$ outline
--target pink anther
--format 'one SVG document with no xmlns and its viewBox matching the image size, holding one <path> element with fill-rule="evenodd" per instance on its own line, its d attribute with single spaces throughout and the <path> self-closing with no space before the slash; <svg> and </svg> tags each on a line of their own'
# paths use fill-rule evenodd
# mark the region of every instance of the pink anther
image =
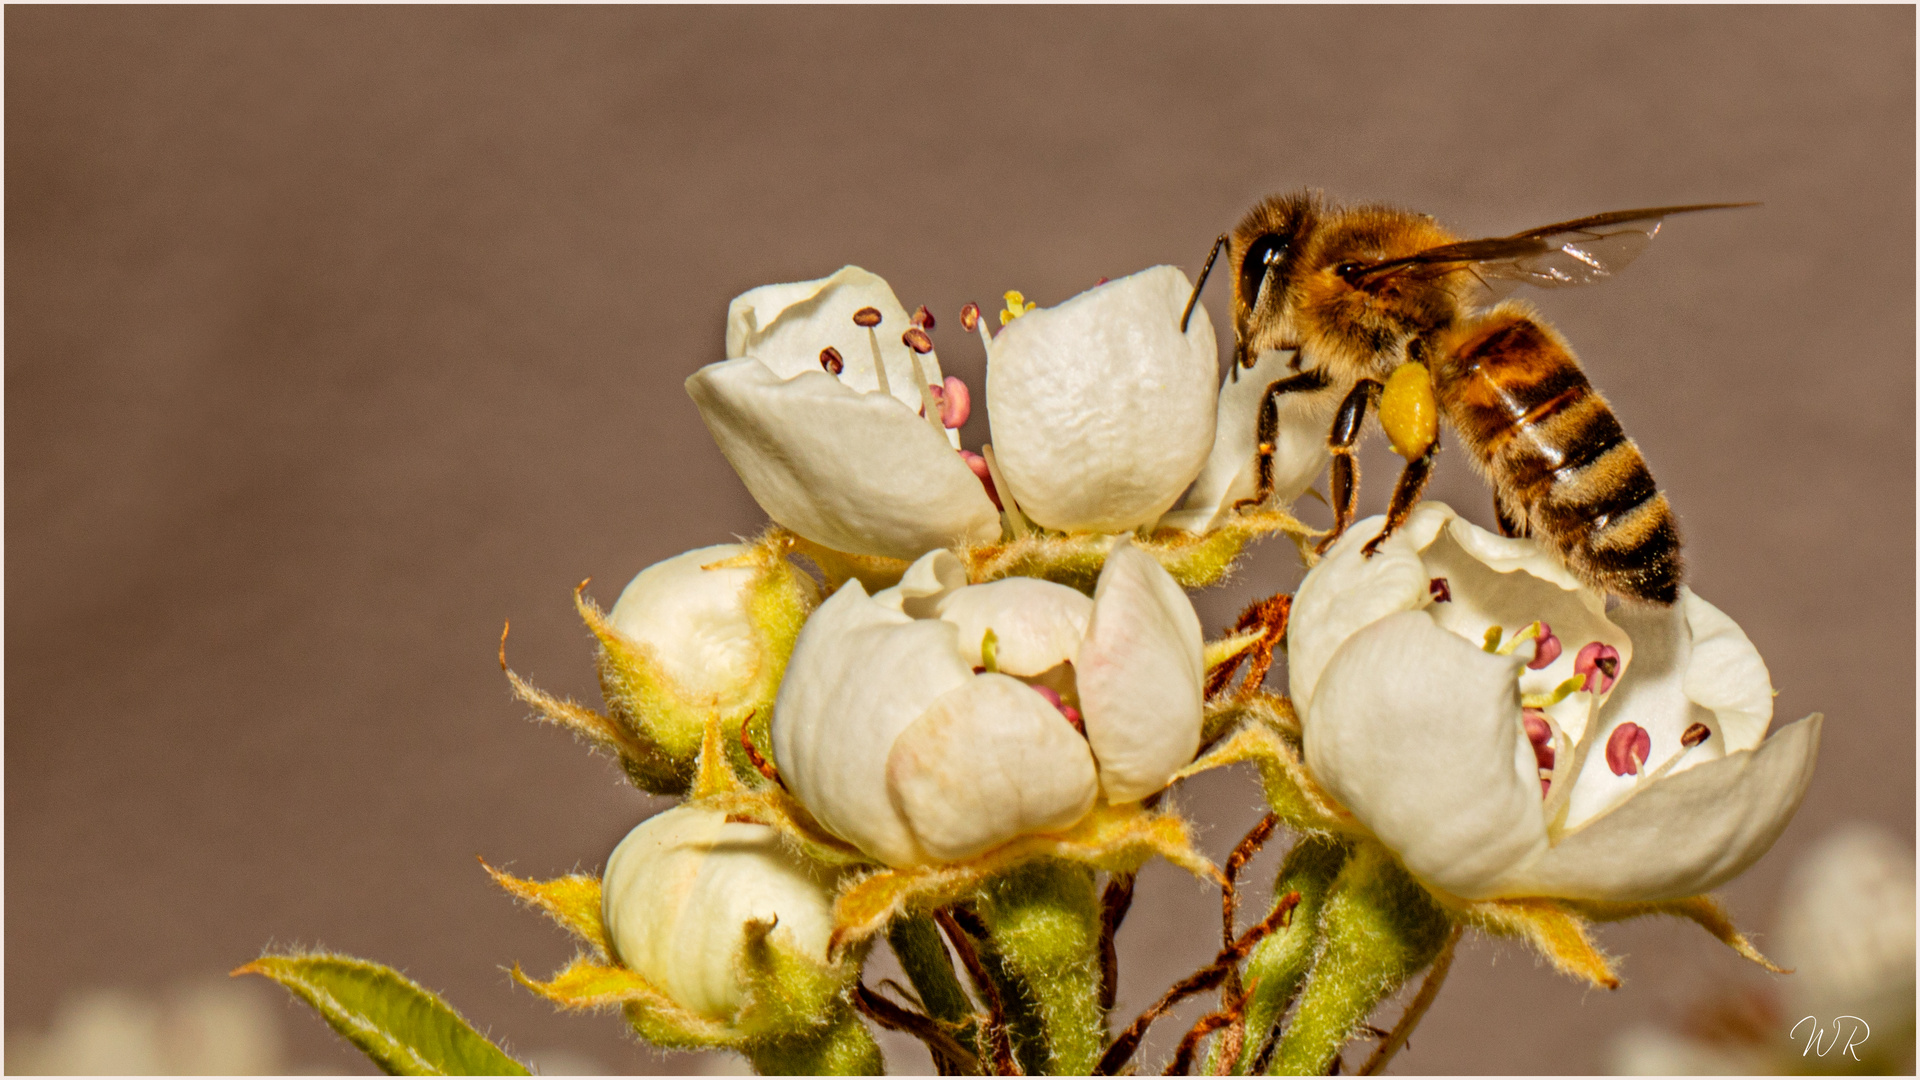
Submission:
<svg viewBox="0 0 1920 1080">
<path fill-rule="evenodd" d="M 1617 726 L 1610 735 L 1606 747 L 1606 760 L 1614 775 L 1637 775 L 1651 753 L 1651 736 L 1646 730 L 1630 721 Z"/>
<path fill-rule="evenodd" d="M 1559 639 L 1553 635 L 1548 623 L 1540 621 L 1536 641 L 1534 658 L 1525 665 L 1530 670 L 1540 670 L 1549 666 L 1562 654 L 1563 648 Z"/>
<path fill-rule="evenodd" d="M 1582 689 L 1591 693 L 1606 693 L 1612 686 L 1620 675 L 1620 659 L 1618 651 L 1613 646 L 1595 641 L 1583 646 L 1575 659 L 1575 673 L 1586 677 Z"/>
<path fill-rule="evenodd" d="M 956 376 L 945 376 L 943 387 L 935 388 L 935 396 L 941 405 L 941 420 L 944 427 L 951 429 L 959 428 L 965 424 L 970 415 L 970 392 L 966 384 Z"/>
</svg>

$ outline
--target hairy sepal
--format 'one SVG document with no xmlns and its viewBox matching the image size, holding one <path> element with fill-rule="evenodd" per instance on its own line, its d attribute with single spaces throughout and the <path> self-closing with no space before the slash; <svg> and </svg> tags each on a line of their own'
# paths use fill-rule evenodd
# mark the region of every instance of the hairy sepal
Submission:
<svg viewBox="0 0 1920 1080">
<path fill-rule="evenodd" d="M 991 879 L 1035 859 L 1054 858 L 1112 872 L 1132 872 L 1156 854 L 1202 879 L 1220 881 L 1220 873 L 1194 846 L 1187 822 L 1175 813 L 1144 811 L 1137 803 L 1115 807 L 1102 804 L 1068 831 L 1026 835 L 965 862 L 880 870 L 849 880 L 835 900 L 833 950 L 871 938 L 902 912 L 930 910 L 972 895 Z"/>
<path fill-rule="evenodd" d="M 1246 701 L 1230 703 L 1229 708 L 1237 711 L 1238 726 L 1173 778 L 1177 781 L 1209 770 L 1243 762 L 1253 764 L 1260 775 L 1265 796 L 1270 808 L 1293 830 L 1307 834 L 1363 836 L 1366 831 L 1315 782 L 1304 765 L 1297 745 L 1275 729 L 1291 712 L 1290 707 L 1280 708 L 1281 699 L 1258 693 Z"/>
<path fill-rule="evenodd" d="M 970 582 L 979 583 L 1015 576 L 1041 577 L 1091 593 L 1117 536 L 1113 534 L 1037 531 L 1018 539 L 956 548 L 966 565 Z M 1275 533 L 1309 538 L 1317 533 L 1287 513 L 1275 510 L 1232 516 L 1218 528 L 1200 535 L 1172 528 L 1135 536 L 1134 545 L 1154 558 L 1183 588 L 1200 588 L 1217 584 L 1229 574 L 1249 542 Z"/>
</svg>

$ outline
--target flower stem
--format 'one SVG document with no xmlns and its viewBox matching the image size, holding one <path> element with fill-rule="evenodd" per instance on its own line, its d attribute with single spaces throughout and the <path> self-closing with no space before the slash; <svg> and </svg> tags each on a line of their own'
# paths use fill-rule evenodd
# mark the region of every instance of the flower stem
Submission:
<svg viewBox="0 0 1920 1080">
<path fill-rule="evenodd" d="M 1321 919 L 1322 942 L 1295 1016 L 1281 1038 L 1269 1072 L 1275 1074 L 1323 1074 L 1343 1046 L 1359 1030 L 1375 1007 L 1439 954 L 1451 932 L 1451 922 L 1383 847 L 1372 841 L 1360 843 L 1332 885 Z"/>
<path fill-rule="evenodd" d="M 989 886 L 980 899 L 979 912 L 990 933 L 994 949 L 1027 998 L 1039 1023 L 1040 1045 L 1022 1048 L 1030 1070 L 1056 1075 L 1086 1075 L 1100 1056 L 1106 1034 L 1105 1013 L 1099 1003 L 1102 980 L 1100 908 L 1092 869 L 1054 860 L 1042 860 L 1020 866 Z"/>
<path fill-rule="evenodd" d="M 924 914 L 914 914 L 896 920 L 888 931 L 889 943 L 930 1017 L 943 1023 L 960 1024 L 971 1018 L 973 1010 L 954 970 L 945 946 L 931 917 Z"/>
<path fill-rule="evenodd" d="M 885 1071 L 882 1055 L 869 1030 L 850 1005 L 842 1001 L 836 1001 L 825 1025 L 802 1032 L 751 1043 L 742 1049 L 757 1072 L 762 1075 L 880 1075 Z"/>
<path fill-rule="evenodd" d="M 1356 1075 L 1378 1075 L 1407 1042 L 1411 1034 L 1435 999 L 1449 971 L 1463 927 L 1456 924 L 1430 969 L 1420 988 L 1387 1038 L 1381 1043 L 1358 1071 Z"/>
<path fill-rule="evenodd" d="M 1262 1048 L 1271 1053 L 1270 1034 L 1297 993 L 1310 967 L 1319 937 L 1321 915 L 1329 892 L 1351 849 L 1345 841 L 1303 835 L 1285 857 L 1274 884 L 1275 899 L 1297 892 L 1301 896 L 1289 925 L 1268 936 L 1249 956 L 1242 975 L 1248 997 L 1244 1021 L 1246 1035 L 1233 1072 L 1242 1076 L 1259 1068 Z"/>
</svg>

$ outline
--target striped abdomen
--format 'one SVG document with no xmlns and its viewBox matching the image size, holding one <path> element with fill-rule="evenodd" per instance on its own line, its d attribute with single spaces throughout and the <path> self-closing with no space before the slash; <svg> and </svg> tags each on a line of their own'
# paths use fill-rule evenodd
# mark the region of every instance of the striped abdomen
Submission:
<svg viewBox="0 0 1920 1080">
<path fill-rule="evenodd" d="M 1436 391 L 1443 410 L 1493 484 L 1502 513 L 1524 531 L 1558 549 L 1574 572 L 1599 588 L 1630 598 L 1665 605 L 1677 601 L 1681 574 L 1678 530 L 1672 513 L 1633 441 L 1626 436 L 1602 396 L 1591 386 L 1564 340 L 1518 305 L 1507 304 L 1471 324 L 1452 352 L 1435 366 Z"/>
</svg>

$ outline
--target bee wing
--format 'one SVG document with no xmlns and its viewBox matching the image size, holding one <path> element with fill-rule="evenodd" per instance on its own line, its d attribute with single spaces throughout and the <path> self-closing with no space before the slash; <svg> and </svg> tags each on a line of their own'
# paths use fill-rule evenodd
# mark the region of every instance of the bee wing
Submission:
<svg viewBox="0 0 1920 1080">
<path fill-rule="evenodd" d="M 1676 206 L 1617 211 L 1540 227 L 1507 237 L 1450 244 L 1365 268 L 1365 278 L 1393 272 L 1465 270 L 1476 280 L 1479 304 L 1495 303 L 1523 284 L 1544 288 L 1560 288 L 1606 281 L 1636 259 L 1660 229 L 1665 218 L 1674 214 L 1756 205 L 1751 202 Z"/>
</svg>

